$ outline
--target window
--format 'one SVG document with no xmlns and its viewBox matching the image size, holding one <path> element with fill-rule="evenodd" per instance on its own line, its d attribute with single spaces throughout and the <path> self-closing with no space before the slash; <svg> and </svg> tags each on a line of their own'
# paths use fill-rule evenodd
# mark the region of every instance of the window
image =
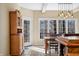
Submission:
<svg viewBox="0 0 79 59">
<path fill-rule="evenodd" d="M 68 20 L 68 34 L 74 34 L 75 32 L 75 20 Z"/>
<path fill-rule="evenodd" d="M 58 33 L 60 34 L 61 33 L 65 33 L 65 20 L 58 20 L 58 25 L 59 29 Z"/>
<path fill-rule="evenodd" d="M 56 20 L 50 20 L 48 26 L 49 24 L 49 33 L 53 33 L 56 34 Z"/>
<path fill-rule="evenodd" d="M 43 39 L 44 37 L 45 35 L 46 37 L 47 29 L 47 20 L 41 20 L 40 23 L 40 38 Z"/>
<path fill-rule="evenodd" d="M 47 37 L 47 33 L 52 33 L 56 34 L 56 20 L 40 20 L 40 38 L 43 39 L 46 35 Z"/>
<path fill-rule="evenodd" d="M 26 20 L 24 20 L 24 42 L 29 42 L 30 40 L 30 21 Z"/>
<path fill-rule="evenodd" d="M 45 20 L 41 19 L 40 22 L 40 39 L 43 39 L 47 34 L 48 33 L 58 34 L 57 33 L 59 34 L 64 33 L 72 34 L 75 33 L 75 20 L 59 20 L 47 19 Z"/>
</svg>

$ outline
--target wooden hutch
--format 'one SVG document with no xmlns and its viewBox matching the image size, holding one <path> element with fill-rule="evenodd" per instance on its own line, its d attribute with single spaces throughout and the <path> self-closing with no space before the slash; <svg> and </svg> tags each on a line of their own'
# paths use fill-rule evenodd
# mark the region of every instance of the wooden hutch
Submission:
<svg viewBox="0 0 79 59">
<path fill-rule="evenodd" d="M 9 11 L 9 15 L 10 23 L 10 55 L 16 56 L 17 55 L 21 55 L 23 51 L 23 42 L 22 29 L 22 21 L 20 11 L 16 10 L 17 11 Z"/>
</svg>

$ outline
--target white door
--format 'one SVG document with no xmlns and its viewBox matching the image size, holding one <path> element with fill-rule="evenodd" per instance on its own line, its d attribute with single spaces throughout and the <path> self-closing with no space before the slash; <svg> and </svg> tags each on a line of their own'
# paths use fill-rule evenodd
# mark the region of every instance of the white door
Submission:
<svg viewBox="0 0 79 59">
<path fill-rule="evenodd" d="M 29 17 L 25 18 L 23 20 L 23 30 L 24 42 L 24 46 L 32 45 L 31 44 L 31 18 Z"/>
</svg>

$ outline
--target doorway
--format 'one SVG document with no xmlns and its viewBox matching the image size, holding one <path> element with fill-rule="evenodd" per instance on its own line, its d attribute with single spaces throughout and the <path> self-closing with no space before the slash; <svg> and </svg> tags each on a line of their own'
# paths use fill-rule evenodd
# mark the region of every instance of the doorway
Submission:
<svg viewBox="0 0 79 59">
<path fill-rule="evenodd" d="M 32 28 L 31 30 L 32 25 L 31 27 L 32 22 L 31 24 L 31 18 L 30 17 L 24 18 L 23 21 L 23 34 L 24 42 L 24 46 L 28 46 L 33 44 L 31 42 L 33 41 L 31 40 L 32 34 L 31 32 Z"/>
</svg>

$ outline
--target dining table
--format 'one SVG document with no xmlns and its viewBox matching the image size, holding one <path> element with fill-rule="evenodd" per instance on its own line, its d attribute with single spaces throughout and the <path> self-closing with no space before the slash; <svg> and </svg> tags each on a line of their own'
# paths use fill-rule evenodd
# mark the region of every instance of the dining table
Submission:
<svg viewBox="0 0 79 59">
<path fill-rule="evenodd" d="M 59 49 L 58 47 L 59 51 L 59 55 L 62 56 L 66 55 L 66 56 L 70 55 L 68 56 L 74 55 L 72 56 L 77 55 L 79 55 L 79 36 L 66 36 L 68 37 L 62 36 L 57 36 L 55 37 L 47 37 L 43 38 L 45 39 L 45 54 L 47 54 L 48 47 L 48 43 L 50 40 L 51 39 L 55 39 L 58 43 Z"/>
</svg>

